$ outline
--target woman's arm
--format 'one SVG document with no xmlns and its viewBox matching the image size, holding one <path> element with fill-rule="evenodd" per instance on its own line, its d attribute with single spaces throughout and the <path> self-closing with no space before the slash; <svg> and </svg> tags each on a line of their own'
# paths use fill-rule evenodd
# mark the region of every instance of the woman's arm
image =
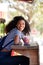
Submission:
<svg viewBox="0 0 43 65">
<path fill-rule="evenodd" d="M 19 44 L 19 40 L 20 42 L 19 37 L 17 34 L 14 38 L 14 44 Z"/>
</svg>

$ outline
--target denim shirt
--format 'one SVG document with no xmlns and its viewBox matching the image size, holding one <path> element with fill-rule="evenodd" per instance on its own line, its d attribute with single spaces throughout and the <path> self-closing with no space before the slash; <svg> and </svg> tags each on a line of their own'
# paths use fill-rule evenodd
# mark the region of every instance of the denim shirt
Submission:
<svg viewBox="0 0 43 65">
<path fill-rule="evenodd" d="M 4 48 L 8 49 L 10 52 L 11 49 L 11 45 L 15 44 L 14 43 L 14 39 L 15 35 L 18 35 L 20 40 L 21 39 L 22 39 L 24 35 L 23 33 L 16 28 L 15 28 L 11 30 L 8 34 L 3 45 L 1 46 L 3 47 L 7 44 L 12 40 L 13 40 L 9 45 Z"/>
</svg>

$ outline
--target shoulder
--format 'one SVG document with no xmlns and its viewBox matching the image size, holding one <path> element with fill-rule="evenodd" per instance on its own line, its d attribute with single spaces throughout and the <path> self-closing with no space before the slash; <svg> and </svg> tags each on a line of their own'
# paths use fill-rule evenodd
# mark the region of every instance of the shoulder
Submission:
<svg viewBox="0 0 43 65">
<path fill-rule="evenodd" d="M 17 28 L 15 28 L 11 30 L 9 34 L 18 35 L 22 34 L 21 33 Z"/>
</svg>

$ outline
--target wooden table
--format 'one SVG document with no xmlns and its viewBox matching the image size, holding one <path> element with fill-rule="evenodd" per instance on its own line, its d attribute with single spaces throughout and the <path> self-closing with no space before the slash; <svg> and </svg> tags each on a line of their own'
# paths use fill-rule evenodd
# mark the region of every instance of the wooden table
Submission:
<svg viewBox="0 0 43 65">
<path fill-rule="evenodd" d="M 29 57 L 30 59 L 30 65 L 39 65 L 39 47 L 37 46 L 21 46 L 17 45 L 19 46 L 12 45 L 12 49 L 15 50 L 15 51 L 20 53 L 24 55 L 25 56 Z"/>
</svg>

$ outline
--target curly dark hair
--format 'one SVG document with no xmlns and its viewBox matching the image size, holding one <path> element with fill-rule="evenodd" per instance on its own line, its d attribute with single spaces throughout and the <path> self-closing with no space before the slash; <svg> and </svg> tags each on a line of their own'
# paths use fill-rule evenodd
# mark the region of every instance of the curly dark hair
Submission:
<svg viewBox="0 0 43 65">
<path fill-rule="evenodd" d="M 8 33 L 14 28 L 15 28 L 18 22 L 18 21 L 23 20 L 25 21 L 25 28 L 22 32 L 26 35 L 26 33 L 29 34 L 30 30 L 30 26 L 28 22 L 26 22 L 28 21 L 23 18 L 25 17 L 20 16 L 16 16 L 12 19 L 14 20 L 11 20 L 7 26 L 5 28 L 5 32 Z"/>
</svg>

